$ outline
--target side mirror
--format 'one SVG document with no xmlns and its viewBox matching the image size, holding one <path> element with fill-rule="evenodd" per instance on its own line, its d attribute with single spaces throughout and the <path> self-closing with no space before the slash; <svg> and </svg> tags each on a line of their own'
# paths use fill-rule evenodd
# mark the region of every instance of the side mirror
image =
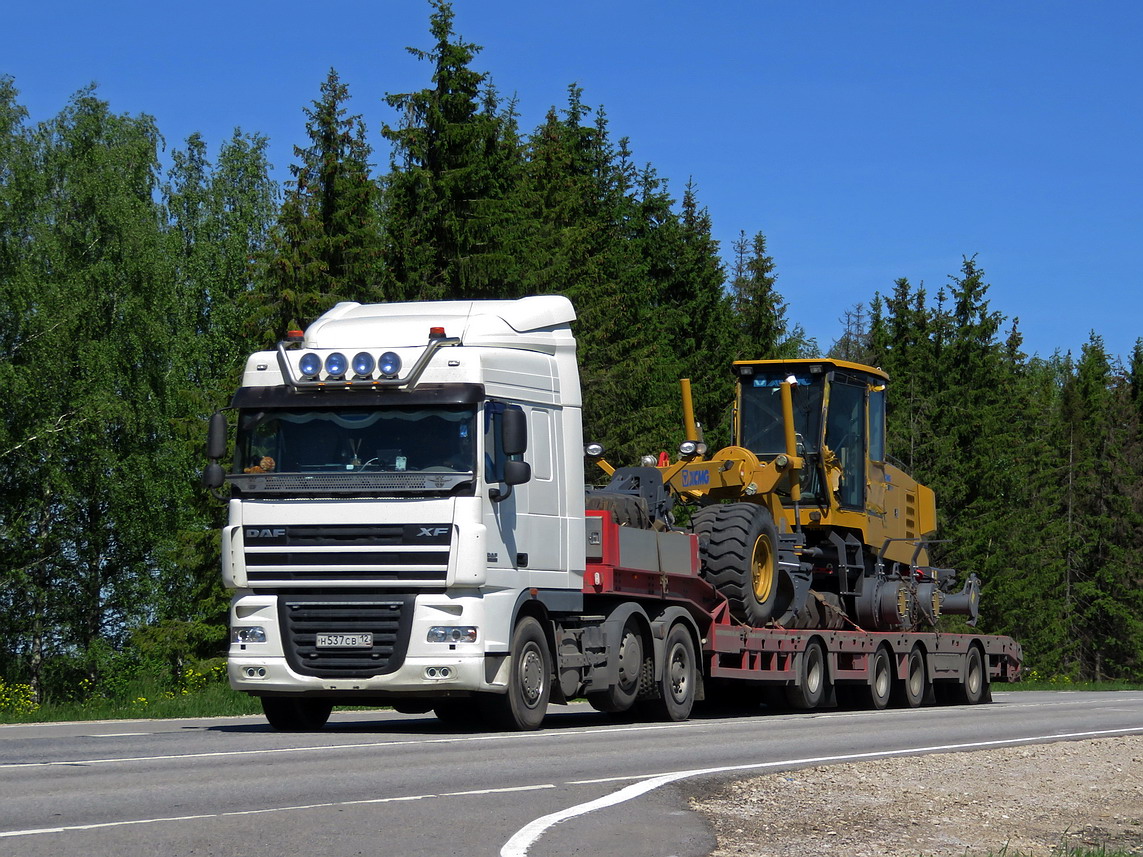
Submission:
<svg viewBox="0 0 1143 857">
<path fill-rule="evenodd" d="M 224 457 L 226 453 L 226 445 L 228 428 L 225 414 L 220 411 L 216 411 L 211 416 L 209 421 L 206 448 L 206 457 L 216 462 Z"/>
<path fill-rule="evenodd" d="M 504 483 L 511 486 L 525 483 L 529 481 L 531 477 L 531 471 L 529 462 L 514 460 L 504 461 Z"/>
<path fill-rule="evenodd" d="M 520 455 L 527 451 L 528 434 L 526 414 L 520 409 L 510 408 L 505 410 L 502 416 L 502 443 L 504 453 L 509 456 Z"/>
<path fill-rule="evenodd" d="M 490 488 L 489 497 L 496 504 L 509 498 L 513 494 L 512 489 L 514 485 L 522 484 L 530 480 L 531 474 L 530 464 L 526 462 L 517 460 L 509 460 L 504 462 L 503 482 L 507 487 L 503 490 L 498 487 Z"/>
<path fill-rule="evenodd" d="M 225 476 L 223 468 L 215 461 L 207 465 L 202 474 L 201 479 L 201 484 L 212 491 L 221 488 L 225 480 Z"/>
<path fill-rule="evenodd" d="M 531 469 L 529 464 L 521 460 L 513 460 L 512 456 L 520 456 L 527 451 L 528 433 L 527 416 L 524 411 L 517 408 L 508 408 L 502 412 L 500 419 L 500 441 L 503 454 L 507 460 L 503 461 L 502 483 L 507 487 L 503 490 L 498 487 L 492 488 L 489 493 L 490 500 L 499 503 L 512 495 L 512 486 L 525 483 L 531 479 Z"/>
</svg>

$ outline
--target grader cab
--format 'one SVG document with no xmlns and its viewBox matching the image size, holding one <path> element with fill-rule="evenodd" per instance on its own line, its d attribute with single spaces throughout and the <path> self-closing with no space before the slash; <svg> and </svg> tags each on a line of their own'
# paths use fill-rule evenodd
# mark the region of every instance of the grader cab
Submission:
<svg viewBox="0 0 1143 857">
<path fill-rule="evenodd" d="M 655 467 L 666 494 L 679 501 L 699 505 L 690 521 L 700 540 L 704 576 L 727 597 L 733 616 L 755 628 L 771 623 L 790 628 L 863 628 L 869 630 L 911 629 L 934 624 L 942 614 L 964 614 L 972 625 L 978 613 L 979 581 L 971 574 L 960 592 L 954 592 L 955 571 L 930 567 L 927 541 L 936 531 L 935 494 L 888 461 L 885 449 L 885 413 L 888 376 L 879 369 L 839 360 L 736 361 L 732 367 L 737 380 L 732 445 L 708 455 L 690 405 L 689 382 L 683 381 L 683 407 L 687 438 L 680 446 L 678 461 Z M 638 483 L 644 495 L 649 495 L 650 467 L 616 470 L 612 482 L 617 488 Z"/>
</svg>

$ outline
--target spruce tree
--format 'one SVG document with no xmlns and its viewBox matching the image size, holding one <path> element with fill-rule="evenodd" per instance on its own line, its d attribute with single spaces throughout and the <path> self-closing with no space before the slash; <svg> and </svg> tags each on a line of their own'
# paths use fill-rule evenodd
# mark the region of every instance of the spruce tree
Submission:
<svg viewBox="0 0 1143 857">
<path fill-rule="evenodd" d="M 302 328 L 340 300 L 375 301 L 393 297 L 380 287 L 383 278 L 379 189 L 370 175 L 370 155 L 364 125 L 360 115 L 346 115 L 349 90 L 332 68 L 321 86 L 321 97 L 305 110 L 310 146 L 293 150 L 298 162 L 290 166 L 292 179 L 266 249 L 260 256 L 264 269 L 246 307 L 251 320 L 249 330 L 265 347 L 282 338 L 287 330 Z"/>
<path fill-rule="evenodd" d="M 392 146 L 390 171 L 385 180 L 385 225 L 386 295 L 416 299 L 515 297 L 519 287 L 508 279 L 515 269 L 509 249 L 516 240 L 506 232 L 519 226 L 511 212 L 521 156 L 513 112 L 502 113 L 487 77 L 470 66 L 480 48 L 454 34 L 452 4 L 435 0 L 429 28 L 435 43 L 430 51 L 408 48 L 409 52 L 432 65 L 432 86 L 410 93 L 388 94 L 385 101 L 402 117 L 398 126 L 386 124 L 381 131 Z"/>
</svg>

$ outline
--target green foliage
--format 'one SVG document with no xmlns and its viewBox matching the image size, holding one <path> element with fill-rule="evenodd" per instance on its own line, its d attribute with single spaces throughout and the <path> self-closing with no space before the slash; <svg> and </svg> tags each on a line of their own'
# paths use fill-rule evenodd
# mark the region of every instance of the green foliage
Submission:
<svg viewBox="0 0 1143 857">
<path fill-rule="evenodd" d="M 519 174 L 521 153 L 516 139 L 514 117 L 500 110 L 495 92 L 487 83 L 486 76 L 470 67 L 480 48 L 457 37 L 452 27 L 454 17 L 450 4 L 436 0 L 430 20 L 430 31 L 435 43 L 431 51 L 408 48 L 409 52 L 432 66 L 431 86 L 415 92 L 386 95 L 386 101 L 402 119 L 398 126 L 385 125 L 381 132 L 392 145 L 391 170 L 385 181 L 386 295 L 413 299 L 517 297 L 521 292 L 513 277 L 512 230 L 521 226 L 511 213 L 513 184 Z"/>
<path fill-rule="evenodd" d="M 815 355 L 818 346 L 790 321 L 764 234 L 739 235 L 728 272 L 693 183 L 677 198 L 651 164 L 637 165 L 629 139 L 613 140 L 604 108 L 588 106 L 578 85 L 528 134 L 519 129 L 514 103 L 502 104 L 489 76 L 472 67 L 480 49 L 456 35 L 451 4 L 436 0 L 429 17 L 430 49 L 410 49 L 428 68 L 426 87 L 386 97 L 397 118 L 380 131 L 391 147 L 387 173 L 374 178 L 364 122 L 347 111 L 349 89 L 332 68 L 305 112 L 308 146 L 297 148 L 285 199 L 269 176 L 265 138 L 237 131 L 215 153 L 195 134 L 160 167 L 160 134 L 151 117 L 118 115 L 90 89 L 77 93 L 56 118 L 30 125 L 12 79 L 0 77 L 0 391 L 0 699 L 0 710 L 62 706 L 152 714 L 175 699 L 208 695 L 223 685 L 208 677 L 225 649 L 227 595 L 220 585 L 217 531 L 226 511 L 197 485 L 206 417 L 228 401 L 249 352 L 264 348 L 342 300 L 515 298 L 527 294 L 565 294 L 575 303 L 586 437 L 603 442 L 616 464 L 675 447 L 682 434 L 678 378 L 692 378 L 697 417 L 712 448 L 728 442 L 732 360 Z M 881 365 L 890 375 L 888 450 L 938 494 L 941 531 L 936 560 L 984 579 L 983 627 L 1017 636 L 1037 671 L 1076 680 L 1143 676 L 1143 339 L 1122 366 L 1094 333 L 1079 355 L 1025 356 L 1017 323 L 990 309 L 984 272 L 971 256 L 934 296 L 905 279 L 847 311 L 832 357 Z"/>
<path fill-rule="evenodd" d="M 345 116 L 349 91 L 332 68 L 321 88 L 321 98 L 305 110 L 311 146 L 293 150 L 300 162 L 291 166 L 292 180 L 265 249 L 260 253 L 261 278 L 247 294 L 248 333 L 264 347 L 270 347 L 292 329 L 300 329 L 335 303 L 345 300 L 381 300 L 385 296 L 378 286 L 381 276 L 380 204 L 378 188 L 369 173 L 371 152 L 360 115 Z"/>
<path fill-rule="evenodd" d="M 941 529 L 936 561 L 981 576 L 983 621 L 990 631 L 1012 634 L 1023 642 L 1028 663 L 1043 673 L 1086 679 L 1143 678 L 1143 633 L 1139 559 L 1141 447 L 1137 386 L 1113 369 L 1097 335 L 1085 346 L 1078 364 L 1068 356 L 1028 360 L 1020 351 L 1020 337 L 1015 322 L 1002 341 L 1003 316 L 989 310 L 983 272 L 972 258 L 965 258 L 961 271 L 930 307 L 923 289 L 914 291 L 906 279 L 898 280 L 893 295 L 874 299 L 869 337 L 873 360 L 891 374 L 888 451 L 904 461 L 911 473 L 937 491 Z"/>
</svg>

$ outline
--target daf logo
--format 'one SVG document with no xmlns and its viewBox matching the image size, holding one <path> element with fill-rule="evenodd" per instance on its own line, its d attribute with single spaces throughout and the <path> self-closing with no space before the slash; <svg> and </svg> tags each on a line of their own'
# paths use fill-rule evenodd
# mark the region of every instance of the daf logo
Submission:
<svg viewBox="0 0 1143 857">
<path fill-rule="evenodd" d="M 245 533 L 246 537 L 251 539 L 266 538 L 280 538 L 286 535 L 286 528 L 248 528 Z"/>
<path fill-rule="evenodd" d="M 419 532 L 417 537 L 424 538 L 430 538 L 442 536 L 448 532 L 448 527 L 420 527 Z"/>
</svg>

